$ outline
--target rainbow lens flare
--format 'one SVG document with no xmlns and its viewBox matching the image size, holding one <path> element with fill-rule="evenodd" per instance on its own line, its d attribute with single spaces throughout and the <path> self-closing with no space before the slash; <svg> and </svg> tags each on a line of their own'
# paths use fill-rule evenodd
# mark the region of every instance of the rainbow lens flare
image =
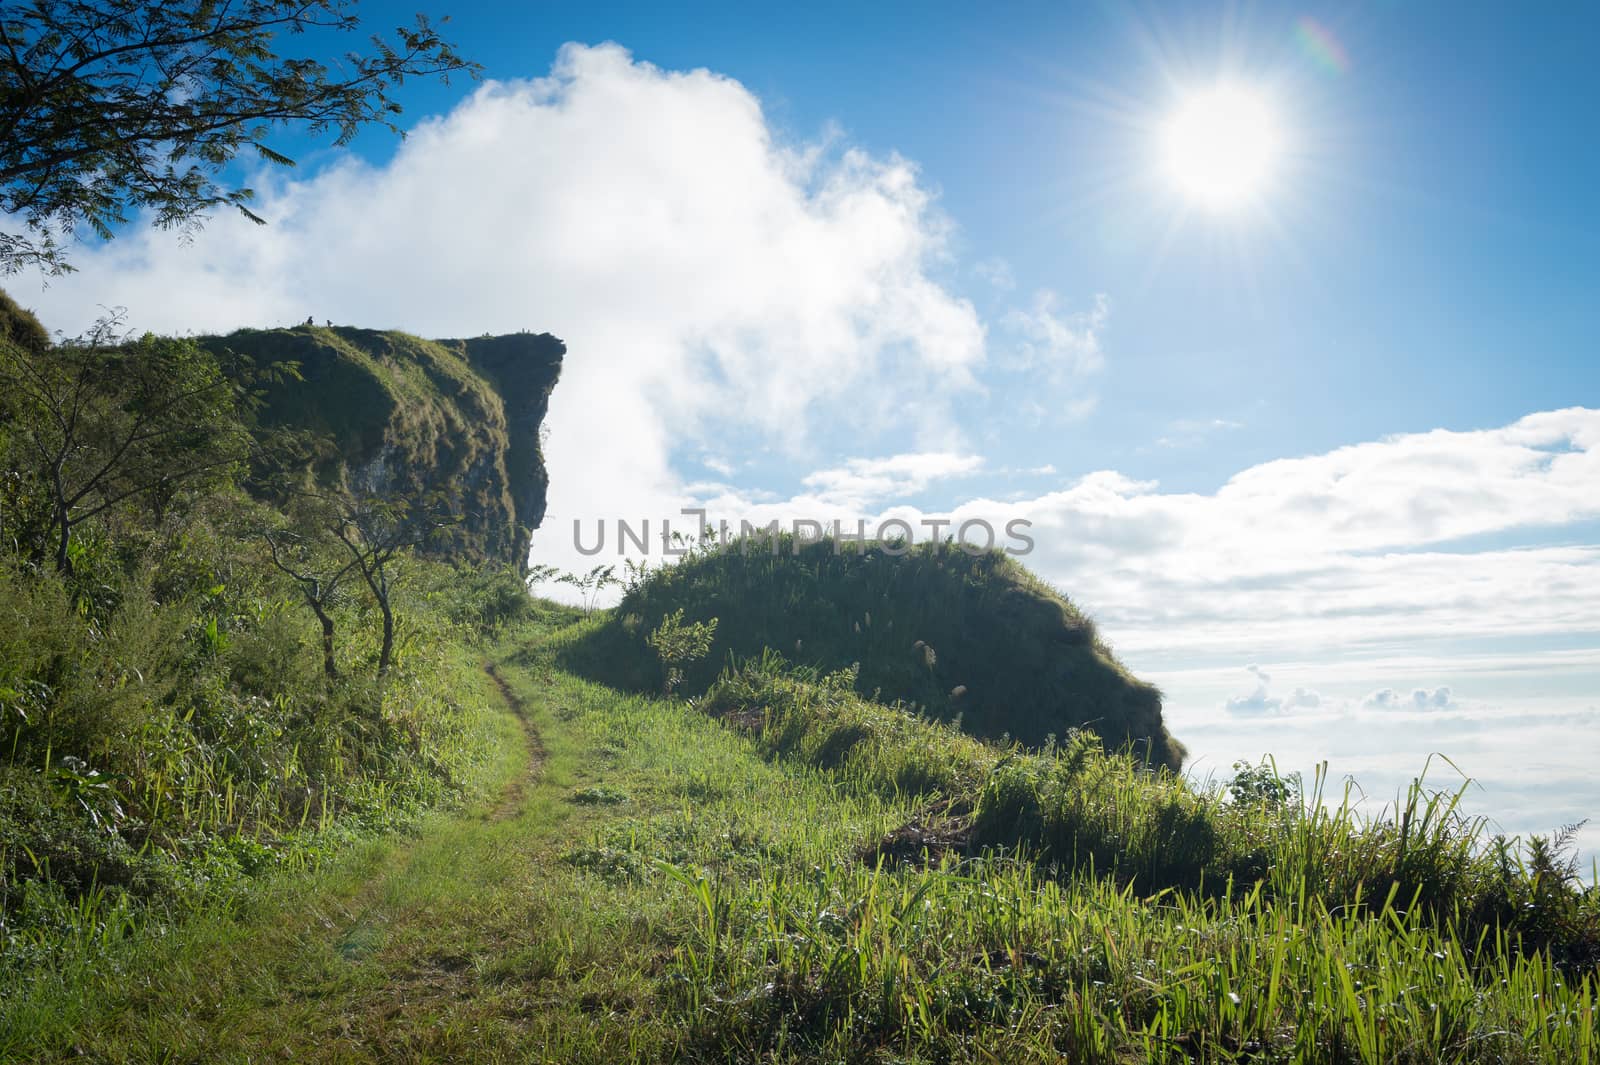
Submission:
<svg viewBox="0 0 1600 1065">
<path fill-rule="evenodd" d="M 1295 36 L 1301 49 L 1326 73 L 1340 75 L 1347 73 L 1351 65 L 1348 53 L 1342 44 L 1330 29 L 1310 16 L 1301 16 L 1297 21 Z"/>
</svg>

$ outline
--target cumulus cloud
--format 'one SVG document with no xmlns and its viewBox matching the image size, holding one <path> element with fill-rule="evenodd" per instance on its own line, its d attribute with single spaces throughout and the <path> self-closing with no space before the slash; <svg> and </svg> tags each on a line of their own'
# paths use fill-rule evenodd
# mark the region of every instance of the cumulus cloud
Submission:
<svg viewBox="0 0 1600 1065">
<path fill-rule="evenodd" d="M 937 280 L 946 263 L 949 226 L 908 160 L 823 143 L 787 145 L 773 133 L 755 96 L 734 80 L 703 70 L 673 73 L 636 60 L 620 46 L 562 48 L 548 78 L 487 83 L 447 115 L 420 123 L 385 166 L 346 161 L 299 183 L 271 175 L 256 183 L 265 228 L 220 215 L 188 245 L 148 228 L 77 255 L 80 272 L 24 297 L 56 328 L 79 329 L 100 305 L 126 305 L 136 328 L 207 331 L 327 319 L 437 337 L 548 329 L 568 342 L 569 356 L 550 411 L 551 499 L 535 551 L 571 564 L 571 521 L 617 513 L 674 513 L 685 496 L 673 456 L 740 429 L 781 448 L 798 449 L 819 417 L 834 417 L 928 436 L 945 426 L 948 396 L 973 387 L 985 353 L 984 330 L 973 307 Z"/>
<path fill-rule="evenodd" d="M 1223 707 L 1230 713 L 1240 715 L 1256 715 L 1275 714 L 1297 709 L 1315 709 L 1321 706 L 1324 700 L 1319 692 L 1303 687 L 1296 687 L 1287 697 L 1268 694 L 1272 677 L 1258 666 L 1250 665 L 1246 670 L 1256 678 L 1255 688 L 1249 693 L 1228 698 Z"/>
<path fill-rule="evenodd" d="M 1376 710 L 1415 710 L 1419 711 L 1456 709 L 1457 705 L 1448 686 L 1442 686 L 1431 689 L 1416 688 L 1408 695 L 1391 688 L 1383 688 L 1369 694 L 1363 701 L 1363 707 Z"/>
</svg>

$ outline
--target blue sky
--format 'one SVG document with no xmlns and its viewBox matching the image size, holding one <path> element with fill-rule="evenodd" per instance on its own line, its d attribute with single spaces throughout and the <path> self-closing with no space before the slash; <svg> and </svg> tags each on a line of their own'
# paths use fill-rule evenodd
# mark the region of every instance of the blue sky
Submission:
<svg viewBox="0 0 1600 1065">
<path fill-rule="evenodd" d="M 1177 487 L 1211 487 L 1245 464 L 1409 430 L 1486 427 L 1600 394 L 1600 300 L 1600 228 L 1594 220 L 1600 144 L 1585 134 L 1600 87 L 1592 53 L 1600 12 L 1583 4 L 1520 19 L 1494 4 L 1039 4 L 1005 6 L 821 4 L 784 9 L 751 5 L 555 4 L 460 9 L 449 27 L 492 78 L 540 74 L 561 43 L 615 41 L 668 70 L 705 67 L 737 79 L 760 99 L 778 135 L 805 140 L 836 124 L 850 143 L 912 159 L 960 230 L 952 244 L 965 265 L 1000 257 L 1023 289 L 1049 288 L 1080 309 L 1102 291 L 1115 299 L 1114 359 L 1098 386 L 1107 416 L 1010 439 L 1010 445 L 1066 472 L 1090 472 L 1114 456 L 1123 470 Z M 1161 246 L 1172 202 L 1151 202 L 1138 121 L 1159 121 L 1184 85 L 1204 83 L 1224 71 L 1276 85 L 1282 119 L 1306 156 L 1286 178 L 1276 226 L 1191 217 Z M 1175 422 L 1239 421 L 1202 448 L 1141 451 Z M 1350 58 L 1347 71 L 1330 70 L 1302 45 L 1295 30 L 1304 17 L 1329 28 Z M 956 284 L 988 311 L 1003 303 L 968 276 Z M 417 108 L 443 108 L 460 88 L 417 94 Z M 412 5 L 370 7 L 374 21 L 403 19 Z M 393 146 L 376 136 L 363 143 L 379 153 Z"/>
<path fill-rule="evenodd" d="M 406 142 L 369 132 L 344 152 L 286 138 L 301 167 L 254 176 L 268 228 L 220 217 L 190 244 L 141 228 L 78 254 L 81 272 L 48 287 L 24 276 L 7 287 L 57 328 L 82 329 L 102 305 L 127 307 L 133 325 L 182 332 L 320 320 L 455 336 L 529 328 L 564 336 L 572 351 L 551 408 L 552 515 L 534 543 L 541 558 L 577 567 L 570 523 L 670 517 L 691 502 L 733 519 L 977 517 L 1032 520 L 1039 550 L 1025 561 L 1088 608 L 1135 670 L 1163 684 L 1170 721 L 1203 775 L 1272 750 L 1285 767 L 1306 769 L 1324 757 L 1384 798 L 1440 750 L 1482 781 L 1481 804 L 1508 831 L 1542 830 L 1600 812 L 1586 755 L 1600 734 L 1600 308 L 1600 229 L 1592 219 L 1600 151 L 1592 134 L 1600 10 L 1578 6 L 1520 19 L 1498 5 L 1372 3 L 1363 5 L 951 5 L 460 6 L 447 32 L 487 69 L 485 83 L 407 87 Z M 1244 86 L 1275 114 L 1283 146 L 1270 180 L 1244 208 L 1212 213 L 1184 197 L 1160 163 L 1169 116 L 1219 78 Z M 410 6 L 362 5 L 375 27 L 409 19 Z"/>
</svg>

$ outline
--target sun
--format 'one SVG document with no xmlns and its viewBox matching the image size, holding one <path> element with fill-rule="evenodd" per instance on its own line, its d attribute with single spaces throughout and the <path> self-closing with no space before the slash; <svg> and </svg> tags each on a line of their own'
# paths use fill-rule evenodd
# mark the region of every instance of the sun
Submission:
<svg viewBox="0 0 1600 1065">
<path fill-rule="evenodd" d="M 1220 211 L 1232 209 L 1261 197 L 1282 154 L 1282 140 L 1274 112 L 1265 94 L 1244 86 L 1225 84 L 1187 95 L 1162 128 L 1161 139 L 1162 161 L 1167 175 L 1184 195 L 1205 208 Z"/>
</svg>

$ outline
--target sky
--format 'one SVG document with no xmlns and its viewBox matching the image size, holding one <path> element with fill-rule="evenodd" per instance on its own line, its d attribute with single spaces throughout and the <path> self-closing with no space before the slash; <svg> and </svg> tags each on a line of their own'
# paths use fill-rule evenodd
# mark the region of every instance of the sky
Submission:
<svg viewBox="0 0 1600 1065">
<path fill-rule="evenodd" d="M 1357 780 L 1373 812 L 1419 771 L 1440 788 L 1473 778 L 1466 805 L 1505 832 L 1547 831 L 1600 813 L 1600 785 L 1587 764 L 1600 738 L 1600 228 L 1593 220 L 1600 147 L 1592 134 L 1600 8 L 1573 4 L 1528 15 L 1500 5 L 1385 1 L 1360 4 L 666 5 L 456 5 L 445 33 L 484 67 L 484 80 L 406 85 L 403 141 L 374 130 L 343 150 L 288 134 L 272 142 L 300 165 L 248 174 L 267 228 L 220 215 L 189 241 L 142 226 L 78 249 L 69 278 L 9 277 L 7 290 L 67 334 L 120 306 L 134 327 L 185 333 L 320 320 L 443 336 L 549 330 L 570 347 L 549 418 L 550 514 L 534 541 L 535 560 L 588 568 L 572 541 L 618 519 L 679 522 L 685 506 L 737 521 L 1031 521 L 1027 564 L 1087 609 L 1133 671 L 1164 688 L 1168 720 L 1202 778 L 1271 752 L 1281 768 Z M 1187 192 L 1194 162 L 1172 158 L 1174 121 L 1222 85 L 1268 114 L 1270 163 L 1223 208 Z M 410 20 L 415 1 L 358 8 L 373 29 Z"/>
</svg>

